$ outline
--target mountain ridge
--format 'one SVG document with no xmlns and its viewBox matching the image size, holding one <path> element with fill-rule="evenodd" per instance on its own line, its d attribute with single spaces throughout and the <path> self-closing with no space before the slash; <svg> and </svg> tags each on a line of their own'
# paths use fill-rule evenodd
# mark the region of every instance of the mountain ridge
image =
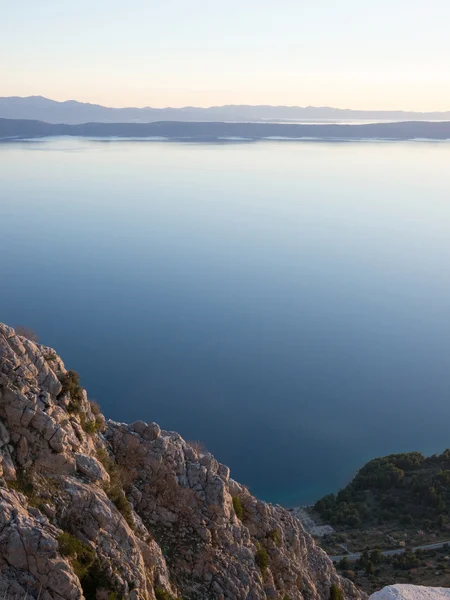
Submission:
<svg viewBox="0 0 450 600">
<path fill-rule="evenodd" d="M 0 118 L 41 120 L 51 123 L 79 124 L 92 121 L 97 122 L 123 123 L 134 122 L 146 123 L 163 120 L 176 121 L 210 121 L 212 115 L 215 121 L 236 121 L 240 122 L 269 121 L 289 121 L 321 119 L 325 121 L 343 119 L 378 120 L 450 120 L 450 111 L 427 111 L 383 110 L 366 110 L 317 106 L 257 105 L 231 104 L 206 107 L 197 107 L 193 106 L 156 108 L 151 106 L 139 107 L 109 107 L 94 103 L 81 102 L 71 99 L 63 101 L 57 101 L 41 96 L 9 96 L 0 98 Z"/>
</svg>

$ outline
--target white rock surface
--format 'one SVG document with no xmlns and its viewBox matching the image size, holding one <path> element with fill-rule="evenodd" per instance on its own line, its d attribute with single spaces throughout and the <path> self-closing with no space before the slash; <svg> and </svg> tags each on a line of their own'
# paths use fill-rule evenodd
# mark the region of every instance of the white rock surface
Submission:
<svg viewBox="0 0 450 600">
<path fill-rule="evenodd" d="M 370 596 L 370 600 L 450 600 L 450 589 L 448 588 L 418 586 L 407 584 L 395 584 L 397 585 L 388 586 Z"/>
</svg>

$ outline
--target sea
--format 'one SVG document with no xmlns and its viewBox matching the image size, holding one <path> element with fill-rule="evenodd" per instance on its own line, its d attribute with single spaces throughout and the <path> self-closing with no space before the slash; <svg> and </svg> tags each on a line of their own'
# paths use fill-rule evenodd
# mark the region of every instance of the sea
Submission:
<svg viewBox="0 0 450 600">
<path fill-rule="evenodd" d="M 178 431 L 187 440 L 199 440 L 260 498 L 289 507 L 308 504 L 345 485 L 367 460 L 391 453 L 417 450 L 429 454 L 443 451 L 450 443 L 450 142 L 373 142 L 277 141 L 208 143 L 61 138 L 0 143 L 0 321 L 34 329 L 42 343 L 54 347 L 109 418 L 120 421 L 157 421 L 164 429 Z"/>
</svg>

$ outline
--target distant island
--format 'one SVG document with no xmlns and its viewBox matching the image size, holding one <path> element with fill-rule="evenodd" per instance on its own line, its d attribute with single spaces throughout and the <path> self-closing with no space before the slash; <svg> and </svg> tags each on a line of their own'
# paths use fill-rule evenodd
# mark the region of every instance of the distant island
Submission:
<svg viewBox="0 0 450 600">
<path fill-rule="evenodd" d="M 0 140 L 49 137 L 54 136 L 72 136 L 96 138 L 144 138 L 162 141 L 166 140 L 208 142 L 248 142 L 265 139 L 278 140 L 317 140 L 340 141 L 363 140 L 450 140 L 450 121 L 444 122 L 411 121 L 403 122 L 357 124 L 303 124 L 212 122 L 190 122 L 164 121 L 149 123 L 109 123 L 57 124 L 34 120 L 0 118 Z"/>
<path fill-rule="evenodd" d="M 158 108 L 150 107 L 138 108 L 134 107 L 114 108 L 71 100 L 60 102 L 40 96 L 28 97 L 0 97 L 0 118 L 37 120 L 49 123 L 81 124 L 89 122 L 116 123 L 144 123 L 160 121 L 201 122 L 294 122 L 302 121 L 337 122 L 344 120 L 407 121 L 441 121 L 450 120 L 450 111 L 440 112 L 419 112 L 396 110 L 359 110 L 309 106 L 305 107 L 294 106 L 246 105 L 230 105 L 207 107 Z"/>
</svg>

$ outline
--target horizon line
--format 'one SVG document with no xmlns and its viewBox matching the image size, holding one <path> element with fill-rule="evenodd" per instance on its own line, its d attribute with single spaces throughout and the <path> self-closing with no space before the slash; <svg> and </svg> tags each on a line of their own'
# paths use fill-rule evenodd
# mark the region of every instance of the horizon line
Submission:
<svg viewBox="0 0 450 600">
<path fill-rule="evenodd" d="M 123 110 L 132 109 L 143 110 L 147 109 L 156 110 L 173 110 L 194 109 L 203 110 L 227 108 L 241 107 L 252 108 L 273 108 L 296 109 L 325 109 L 345 112 L 346 111 L 368 113 L 366 112 L 389 113 L 435 114 L 445 114 L 450 113 L 450 108 L 447 110 L 429 110 L 389 109 L 365 109 L 351 108 L 347 107 L 343 108 L 329 105 L 308 105 L 274 104 L 228 104 L 204 106 L 188 105 L 178 106 L 168 106 L 158 107 L 149 105 L 139 106 L 110 106 L 101 104 L 94 102 L 88 102 L 77 100 L 70 98 L 66 100 L 56 100 L 42 95 L 36 94 L 37 95 L 21 96 L 17 95 L 13 96 L 0 96 L 0 100 L 17 99 L 23 100 L 34 99 L 40 99 L 60 104 L 75 103 L 90 106 L 94 106 L 114 110 Z"/>
</svg>

